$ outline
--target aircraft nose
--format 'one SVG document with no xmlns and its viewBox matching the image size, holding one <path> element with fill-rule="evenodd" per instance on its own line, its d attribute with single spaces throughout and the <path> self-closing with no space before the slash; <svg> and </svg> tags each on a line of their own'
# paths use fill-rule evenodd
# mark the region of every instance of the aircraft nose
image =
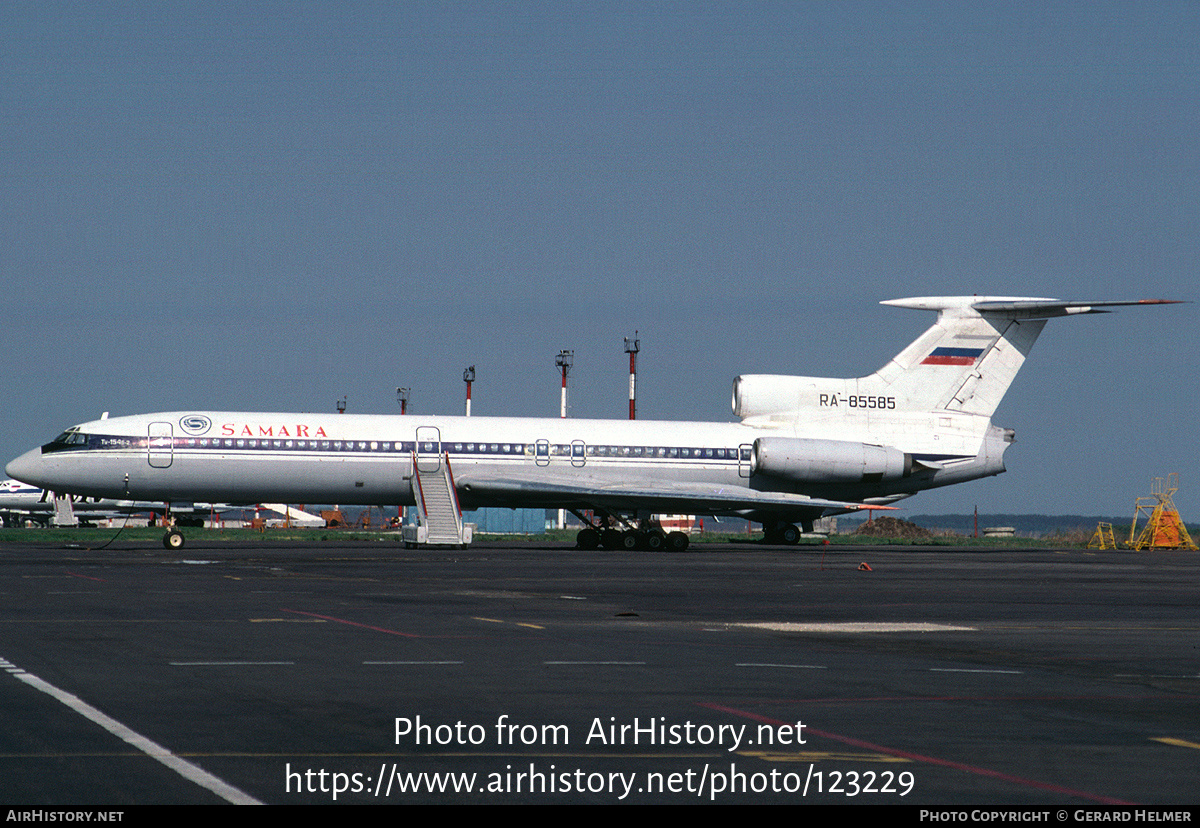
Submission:
<svg viewBox="0 0 1200 828">
<path fill-rule="evenodd" d="M 39 485 L 39 471 L 42 467 L 42 452 L 40 447 L 29 451 L 8 463 L 5 470 L 8 477 L 28 484 Z"/>
</svg>

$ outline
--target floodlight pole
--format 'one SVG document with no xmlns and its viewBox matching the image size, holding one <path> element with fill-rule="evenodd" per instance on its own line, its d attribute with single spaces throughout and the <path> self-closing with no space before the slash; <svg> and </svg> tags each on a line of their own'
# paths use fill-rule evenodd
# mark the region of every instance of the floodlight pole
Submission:
<svg viewBox="0 0 1200 828">
<path fill-rule="evenodd" d="M 640 341 L 637 337 L 637 332 L 636 330 L 634 339 L 625 338 L 624 350 L 629 354 L 629 420 L 636 420 L 636 356 L 640 349 Z"/>
<path fill-rule="evenodd" d="M 463 379 L 466 385 L 465 416 L 471 416 L 472 386 L 475 379 L 475 366 L 471 365 L 463 372 Z"/>
<path fill-rule="evenodd" d="M 573 364 L 573 350 L 561 350 L 556 358 L 555 363 L 561 370 L 561 395 L 560 418 L 567 418 L 567 379 L 569 371 Z"/>
</svg>

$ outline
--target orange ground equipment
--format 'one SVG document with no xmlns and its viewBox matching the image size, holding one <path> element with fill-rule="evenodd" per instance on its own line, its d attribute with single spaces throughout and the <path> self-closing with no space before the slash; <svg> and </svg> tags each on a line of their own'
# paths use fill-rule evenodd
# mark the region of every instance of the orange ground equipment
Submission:
<svg viewBox="0 0 1200 828">
<path fill-rule="evenodd" d="M 1173 495 L 1178 489 L 1178 473 L 1170 473 L 1167 478 L 1154 478 L 1151 497 L 1138 497 L 1135 503 L 1135 513 L 1130 532 L 1129 545 L 1134 550 L 1157 549 L 1187 549 L 1195 551 L 1198 547 L 1191 538 L 1173 502 Z M 1144 515 L 1147 519 L 1144 527 L 1138 533 L 1138 522 Z"/>
</svg>

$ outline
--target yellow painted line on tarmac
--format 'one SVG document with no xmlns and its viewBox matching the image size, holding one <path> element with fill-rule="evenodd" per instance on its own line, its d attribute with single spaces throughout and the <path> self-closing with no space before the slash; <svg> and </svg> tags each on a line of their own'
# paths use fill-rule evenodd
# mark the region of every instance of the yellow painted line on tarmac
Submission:
<svg viewBox="0 0 1200 828">
<path fill-rule="evenodd" d="M 532 623 L 505 621 L 506 620 L 483 617 L 472 616 L 471 619 L 483 622 L 501 624 L 509 624 L 534 629 L 545 629 L 544 627 Z"/>
<path fill-rule="evenodd" d="M 1192 742 L 1180 739 L 1169 737 L 1151 737 L 1151 740 L 1174 746 L 1183 747 L 1200 750 L 1200 743 Z"/>
</svg>

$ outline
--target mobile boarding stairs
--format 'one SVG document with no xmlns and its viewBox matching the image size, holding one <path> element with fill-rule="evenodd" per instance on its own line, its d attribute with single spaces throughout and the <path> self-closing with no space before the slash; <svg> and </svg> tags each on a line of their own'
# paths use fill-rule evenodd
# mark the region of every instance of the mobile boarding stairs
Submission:
<svg viewBox="0 0 1200 828">
<path fill-rule="evenodd" d="M 418 512 L 416 525 L 406 524 L 401 527 L 401 534 L 405 547 L 410 549 L 426 545 L 453 546 L 464 548 L 472 542 L 474 528 L 464 522 L 453 479 L 448 453 L 437 455 L 418 455 L 414 452 L 411 481 L 412 489 Z"/>
</svg>

